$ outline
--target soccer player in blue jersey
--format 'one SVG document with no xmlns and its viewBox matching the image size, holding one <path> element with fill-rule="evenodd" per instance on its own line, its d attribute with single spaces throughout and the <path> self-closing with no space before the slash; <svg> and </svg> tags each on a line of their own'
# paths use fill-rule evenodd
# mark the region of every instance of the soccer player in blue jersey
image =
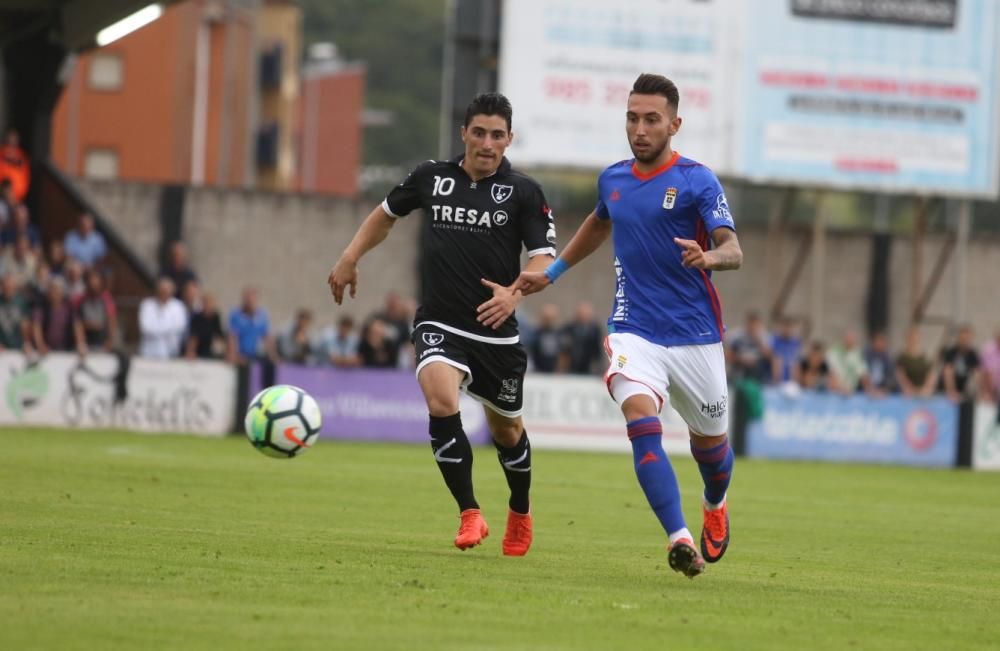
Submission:
<svg viewBox="0 0 1000 651">
<path fill-rule="evenodd" d="M 705 563 L 719 561 L 727 549 L 730 536 L 726 497 L 735 459 L 727 438 L 728 394 L 722 341 L 723 329 L 720 299 L 711 279 L 711 272 L 740 268 L 742 253 L 722 186 L 711 170 L 671 149 L 671 140 L 683 123 L 678 115 L 679 93 L 674 83 L 661 75 L 643 74 L 636 79 L 627 104 L 626 132 L 634 158 L 611 165 L 598 177 L 598 202 L 560 256 L 542 272 L 521 272 L 517 285 L 525 295 L 542 290 L 572 266 L 596 250 L 610 234 L 613 239 L 617 284 L 605 346 L 611 362 L 605 377 L 609 391 L 624 413 L 639 483 L 669 539 L 668 558 L 671 568 L 692 578 L 704 571 Z M 672 467 L 662 447 L 659 413 L 666 398 L 689 425 L 692 452 L 704 480 L 703 519 L 699 553 L 683 518 L 679 487 Z"/>
</svg>

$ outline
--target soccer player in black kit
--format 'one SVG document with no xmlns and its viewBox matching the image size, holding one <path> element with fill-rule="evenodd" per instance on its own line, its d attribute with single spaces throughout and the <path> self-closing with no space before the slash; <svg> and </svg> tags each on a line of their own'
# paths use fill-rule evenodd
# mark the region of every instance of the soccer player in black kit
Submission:
<svg viewBox="0 0 1000 651">
<path fill-rule="evenodd" d="M 490 432 L 511 492 L 503 554 L 520 556 L 526 554 L 532 542 L 532 521 L 529 508 L 531 450 L 521 417 L 526 355 L 520 343 L 514 309 L 523 296 L 511 287 L 519 275 L 522 244 L 528 253 L 527 271 L 542 271 L 555 259 L 555 231 L 553 217 L 539 184 L 513 169 L 503 154 L 513 139 L 511 105 L 504 95 L 489 93 L 476 96 L 468 106 L 461 132 L 466 152 L 455 160 L 423 162 L 370 213 L 332 270 L 328 280 L 336 303 L 341 304 L 346 289 L 355 297 L 360 258 L 385 238 L 396 220 L 422 208 L 424 249 L 421 264 L 422 302 L 415 316 L 413 340 L 417 357 L 416 375 L 429 409 L 429 431 L 434 457 L 448 487 L 459 506 L 461 521 L 454 545 L 463 550 L 479 544 L 490 532 L 474 495 L 472 479 L 472 450 L 459 414 L 460 389 L 483 403 Z"/>
</svg>

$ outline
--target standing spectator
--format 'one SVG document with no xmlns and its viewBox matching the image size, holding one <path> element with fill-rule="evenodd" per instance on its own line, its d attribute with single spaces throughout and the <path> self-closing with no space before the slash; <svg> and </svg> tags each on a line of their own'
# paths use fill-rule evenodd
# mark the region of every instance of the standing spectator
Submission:
<svg viewBox="0 0 1000 651">
<path fill-rule="evenodd" d="M 27 235 L 21 235 L 12 247 L 7 248 L 0 259 L 0 275 L 13 275 L 18 286 L 25 284 L 33 278 L 39 262 L 38 254 L 31 248 Z"/>
<path fill-rule="evenodd" d="M 884 332 L 876 332 L 872 336 L 869 344 L 864 353 L 864 359 L 868 372 L 868 393 L 875 397 L 882 397 L 893 391 L 895 376 L 892 359 L 889 352 L 888 338 Z"/>
<path fill-rule="evenodd" d="M 90 268 L 85 275 L 86 291 L 75 303 L 74 321 L 75 339 L 78 352 L 85 355 L 88 351 L 98 349 L 110 352 L 117 341 L 118 331 L 116 308 L 110 292 L 106 289 L 104 279 L 100 271 Z"/>
<path fill-rule="evenodd" d="M 728 339 L 728 348 L 730 368 L 730 377 L 735 380 L 750 379 L 762 383 L 770 382 L 773 371 L 772 354 L 769 335 L 759 314 L 754 311 L 747 312 L 745 328 L 738 330 Z"/>
<path fill-rule="evenodd" d="M 559 316 L 558 307 L 554 304 L 549 303 L 542 306 L 530 351 L 530 355 L 535 371 L 541 373 L 555 373 L 561 371 L 560 364 L 560 356 L 563 350 L 562 334 L 556 326 Z"/>
<path fill-rule="evenodd" d="M 565 326 L 563 332 L 563 342 L 565 359 L 561 366 L 573 374 L 589 375 L 594 373 L 600 360 L 606 359 L 602 345 L 603 337 L 603 331 L 600 324 L 595 320 L 593 305 L 589 302 L 584 301 L 577 304 L 574 320 Z"/>
<path fill-rule="evenodd" d="M 78 261 L 85 267 L 91 267 L 97 265 L 107 254 L 107 247 L 104 237 L 96 229 L 93 216 L 85 212 L 79 216 L 77 228 L 68 232 L 64 239 L 64 246 L 67 255 Z"/>
<path fill-rule="evenodd" d="M 895 376 L 900 389 L 903 394 L 910 397 L 929 397 L 933 392 L 936 381 L 936 370 L 932 361 L 921 348 L 919 328 L 914 325 L 909 328 L 906 335 L 904 351 L 897 357 L 895 367 Z"/>
<path fill-rule="evenodd" d="M 12 221 L 15 208 L 19 203 L 14 196 L 11 182 L 9 178 L 0 178 L 0 229 L 5 228 Z"/>
<path fill-rule="evenodd" d="M 771 343 L 772 359 L 772 381 L 777 384 L 788 382 L 792 380 L 801 353 L 802 341 L 798 334 L 795 320 L 787 316 L 783 316 L 779 322 L 778 332 L 774 336 Z"/>
<path fill-rule="evenodd" d="M 85 292 L 86 288 L 84 280 L 84 275 L 85 267 L 78 261 L 74 259 L 68 259 L 64 268 L 64 277 L 67 296 L 72 300 L 76 300 Z"/>
<path fill-rule="evenodd" d="M 381 320 L 377 318 L 370 322 L 364 337 L 359 346 L 359 353 L 363 367 L 374 368 L 395 368 L 397 364 L 397 357 L 395 344 L 388 334 L 386 326 Z"/>
<path fill-rule="evenodd" d="M 181 354 L 182 346 L 188 323 L 188 315 L 183 303 L 175 297 L 175 288 L 173 283 L 168 277 L 162 277 L 157 281 L 156 294 L 141 301 L 139 309 L 139 325 L 140 335 L 139 356 L 164 359 L 177 357 Z"/>
<path fill-rule="evenodd" d="M 800 361 L 796 369 L 795 381 L 803 388 L 816 391 L 826 391 L 843 392 L 843 386 L 836 375 L 831 369 L 827 361 L 826 349 L 823 343 L 818 340 L 811 344 L 807 353 Z"/>
<path fill-rule="evenodd" d="M 37 253 L 41 251 L 41 238 L 37 227 L 31 222 L 29 212 L 27 206 L 23 204 L 19 204 L 15 206 L 11 220 L 0 233 L 0 243 L 4 246 L 13 245 L 22 235 L 27 236 L 31 249 Z"/>
<path fill-rule="evenodd" d="M 320 357 L 321 363 L 328 363 L 340 368 L 353 368 L 361 365 L 361 359 L 358 352 L 360 343 L 358 335 L 354 331 L 355 327 L 354 320 L 349 316 L 344 315 L 339 320 L 336 330 L 332 330 L 324 334 L 318 347 L 318 353 Z"/>
<path fill-rule="evenodd" d="M 231 362 L 242 364 L 264 357 L 274 360 L 275 356 L 273 342 L 270 333 L 269 317 L 266 310 L 259 305 L 259 298 L 257 290 L 251 286 L 242 291 L 241 304 L 230 312 L 228 323 L 229 335 L 229 357 Z"/>
<path fill-rule="evenodd" d="M 12 275 L 4 275 L 0 281 L 0 326 L 0 350 L 30 350 L 30 323 L 28 305 L 25 298 L 20 291 L 16 280 Z"/>
<path fill-rule="evenodd" d="M 312 360 L 311 328 L 313 317 L 311 310 L 303 308 L 297 311 L 293 321 L 284 332 L 279 335 L 277 343 L 278 355 L 281 360 L 302 365 L 309 364 Z"/>
<path fill-rule="evenodd" d="M 196 280 L 189 280 L 184 286 L 178 297 L 182 301 L 189 316 L 200 310 L 202 298 L 200 283 Z"/>
<path fill-rule="evenodd" d="M 974 347 L 972 327 L 966 325 L 961 325 L 957 332 L 954 345 L 944 350 L 941 359 L 941 382 L 939 390 L 944 392 L 953 402 L 958 402 L 975 397 L 980 359 Z"/>
<path fill-rule="evenodd" d="M 48 265 L 44 261 L 40 261 L 36 268 L 35 275 L 30 279 L 28 283 L 22 287 L 22 291 L 26 298 L 29 306 L 29 313 L 33 314 L 35 309 L 48 301 L 47 297 L 48 287 L 53 277 Z M 64 280 L 60 277 L 58 277 L 60 281 Z"/>
<path fill-rule="evenodd" d="M 3 145 L 0 149 L 0 179 L 5 178 L 10 180 L 13 194 L 18 203 L 23 202 L 27 194 L 30 183 L 30 162 L 26 153 L 20 146 L 19 133 L 12 128 L 7 130 Z"/>
<path fill-rule="evenodd" d="M 47 300 L 35 309 L 33 320 L 33 335 L 35 346 L 39 353 L 45 354 L 51 351 L 72 351 L 74 334 L 73 325 L 73 307 L 66 294 L 66 286 L 63 280 L 57 277 L 50 280 L 48 284 Z"/>
<path fill-rule="evenodd" d="M 222 329 L 221 320 L 214 294 L 206 293 L 201 297 L 200 308 L 192 314 L 189 326 L 186 348 L 186 358 L 216 358 L 221 357 L 226 348 L 226 341 L 225 334 Z"/>
<path fill-rule="evenodd" d="M 190 265 L 187 247 L 182 241 L 175 241 L 170 245 L 169 261 L 160 274 L 171 278 L 177 289 L 177 297 L 183 299 L 188 284 L 192 282 L 198 283 L 199 278 Z"/>
<path fill-rule="evenodd" d="M 68 259 L 66 255 L 65 248 L 62 240 L 54 239 L 49 242 L 48 260 L 47 261 L 51 274 L 55 276 L 65 276 Z"/>
<path fill-rule="evenodd" d="M 994 339 L 987 341 L 984 345 L 981 352 L 982 378 L 982 387 L 981 394 L 983 399 L 995 403 L 1000 403 L 1000 329 L 998 327 Z"/>
<path fill-rule="evenodd" d="M 400 352 L 409 341 L 412 323 L 411 316 L 408 312 L 407 302 L 397 292 L 391 291 L 386 294 L 383 309 L 371 315 L 362 329 L 364 338 L 367 338 L 367 330 L 375 320 L 381 321 L 386 343 L 391 350 L 394 360 L 399 360 Z"/>
<path fill-rule="evenodd" d="M 837 378 L 841 386 L 841 391 L 848 394 L 863 390 L 867 391 L 869 386 L 868 371 L 863 353 L 859 345 L 859 338 L 857 332 L 852 329 L 847 329 L 844 333 L 840 345 L 835 345 L 829 350 L 827 358 L 831 371 Z"/>
</svg>

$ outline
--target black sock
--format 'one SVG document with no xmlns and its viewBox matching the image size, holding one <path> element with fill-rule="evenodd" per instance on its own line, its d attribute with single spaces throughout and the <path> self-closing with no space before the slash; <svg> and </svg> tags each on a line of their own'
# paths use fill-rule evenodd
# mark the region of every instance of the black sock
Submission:
<svg viewBox="0 0 1000 651">
<path fill-rule="evenodd" d="M 529 512 L 529 493 L 531 481 L 531 448 L 526 431 L 522 431 L 521 438 L 513 448 L 507 448 L 494 441 L 499 460 L 503 468 L 511 494 L 509 501 L 509 508 L 516 513 L 525 514 Z"/>
<path fill-rule="evenodd" d="M 431 437 L 431 443 L 438 466 L 446 483 L 461 511 L 480 508 L 474 496 L 472 480 L 472 468 L 473 458 L 471 446 L 462 426 L 460 411 L 450 416 L 444 417 L 430 416 L 429 432 Z"/>
</svg>

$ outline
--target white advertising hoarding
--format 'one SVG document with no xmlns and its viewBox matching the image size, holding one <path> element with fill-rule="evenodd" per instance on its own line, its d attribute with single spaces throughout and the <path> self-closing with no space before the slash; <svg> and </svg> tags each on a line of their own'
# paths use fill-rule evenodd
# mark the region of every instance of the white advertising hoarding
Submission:
<svg viewBox="0 0 1000 651">
<path fill-rule="evenodd" d="M 987 470 L 1000 471 L 1000 422 L 997 405 L 986 403 L 978 403 L 975 409 L 973 423 L 974 427 L 972 465 L 975 470 Z"/>
</svg>

